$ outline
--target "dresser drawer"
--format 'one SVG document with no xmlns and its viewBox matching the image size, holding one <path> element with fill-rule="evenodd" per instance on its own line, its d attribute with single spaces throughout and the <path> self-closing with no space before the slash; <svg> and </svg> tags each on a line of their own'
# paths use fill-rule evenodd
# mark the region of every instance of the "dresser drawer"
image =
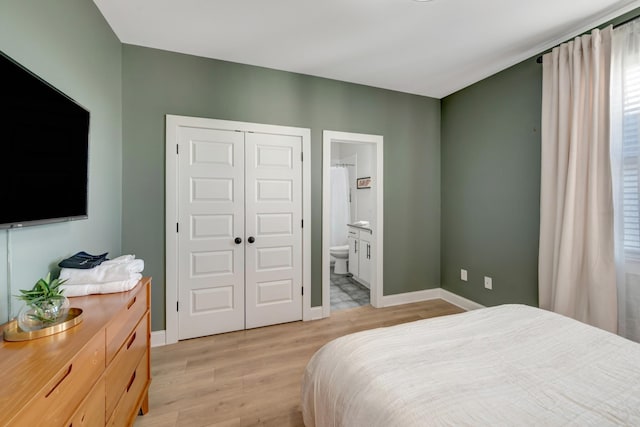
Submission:
<svg viewBox="0 0 640 427">
<path fill-rule="evenodd" d="M 88 427 L 105 426 L 105 381 L 103 377 L 94 387 L 90 394 L 81 405 L 72 418 L 67 424 L 68 427 Z"/>
<path fill-rule="evenodd" d="M 107 369 L 106 380 L 106 413 L 110 414 L 127 387 L 132 374 L 136 369 L 142 357 L 147 349 L 147 337 L 149 329 L 149 314 L 147 313 L 141 320 L 136 328 L 127 338 L 124 345 L 116 355 L 114 359 Z"/>
<path fill-rule="evenodd" d="M 149 305 L 148 294 L 148 286 L 141 286 L 136 293 L 130 296 L 128 301 L 107 327 L 106 332 L 106 342 L 107 348 L 106 359 L 108 365 L 116 354 L 140 319 L 147 310 Z"/>
<path fill-rule="evenodd" d="M 138 411 L 138 406 L 145 390 L 148 386 L 150 378 L 148 355 L 148 350 L 142 358 L 133 373 L 128 377 L 128 381 L 119 401 L 109 419 L 107 425 L 115 427 L 121 427 L 131 425 Z M 110 415 L 107 411 L 107 417 Z"/>
<path fill-rule="evenodd" d="M 83 349 L 79 352 L 48 382 L 46 386 L 12 421 L 9 425 L 22 426 L 49 426 L 64 425 L 65 421 L 70 419 L 80 402 L 82 402 L 105 369 L 105 340 L 104 329 L 91 339 Z"/>
</svg>

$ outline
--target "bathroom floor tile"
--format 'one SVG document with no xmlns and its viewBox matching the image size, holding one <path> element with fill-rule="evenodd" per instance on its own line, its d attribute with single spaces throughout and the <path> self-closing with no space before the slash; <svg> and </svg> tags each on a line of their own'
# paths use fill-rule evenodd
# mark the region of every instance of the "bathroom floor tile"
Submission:
<svg viewBox="0 0 640 427">
<path fill-rule="evenodd" d="M 330 279 L 330 294 L 331 310 L 336 311 L 344 309 L 353 308 L 370 304 L 370 291 L 363 285 L 352 279 L 350 275 L 339 275 L 335 274 L 332 267 Z"/>
</svg>

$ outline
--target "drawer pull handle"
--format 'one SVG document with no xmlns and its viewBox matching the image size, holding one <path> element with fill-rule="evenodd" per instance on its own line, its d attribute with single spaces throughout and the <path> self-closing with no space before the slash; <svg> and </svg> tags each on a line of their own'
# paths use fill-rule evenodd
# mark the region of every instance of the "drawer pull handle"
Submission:
<svg viewBox="0 0 640 427">
<path fill-rule="evenodd" d="M 135 303 L 137 299 L 137 297 L 134 297 L 129 303 L 127 306 L 127 310 L 129 310 Z"/>
<path fill-rule="evenodd" d="M 136 338 L 137 332 L 134 332 L 134 333 L 128 343 L 126 348 L 129 349 L 135 340 Z"/>
<path fill-rule="evenodd" d="M 57 382 L 53 388 L 45 395 L 45 398 L 48 398 L 64 380 L 68 377 L 72 370 L 72 364 L 70 364 L 68 369 L 61 379 Z"/>
<path fill-rule="evenodd" d="M 130 389 L 133 384 L 136 377 L 136 372 L 135 370 L 127 386 L 126 391 L 128 393 Z"/>
</svg>

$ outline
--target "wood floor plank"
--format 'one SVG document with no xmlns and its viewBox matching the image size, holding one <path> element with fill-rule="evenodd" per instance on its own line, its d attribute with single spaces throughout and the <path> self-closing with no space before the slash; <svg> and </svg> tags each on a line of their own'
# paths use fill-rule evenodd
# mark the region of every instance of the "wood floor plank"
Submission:
<svg viewBox="0 0 640 427">
<path fill-rule="evenodd" d="M 159 426 L 166 427 L 247 427 L 252 426 L 303 427 L 300 405 L 300 384 L 304 368 L 311 357 L 318 349 L 331 340 L 350 333 L 438 316 L 459 313 L 463 310 L 442 300 L 432 300 L 418 303 L 377 309 L 367 306 L 332 313 L 330 318 L 308 322 L 296 322 L 182 341 L 175 344 L 152 349 L 152 382 L 150 390 L 150 413 L 136 419 L 135 427 Z"/>
</svg>

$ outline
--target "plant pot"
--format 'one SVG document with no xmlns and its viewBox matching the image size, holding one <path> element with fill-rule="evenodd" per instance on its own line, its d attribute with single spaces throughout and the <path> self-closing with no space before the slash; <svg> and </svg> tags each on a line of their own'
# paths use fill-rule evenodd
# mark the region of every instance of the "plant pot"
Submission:
<svg viewBox="0 0 640 427">
<path fill-rule="evenodd" d="M 18 326 L 24 331 L 33 331 L 45 328 L 61 322 L 66 319 L 70 304 L 67 297 L 61 295 L 58 297 L 49 299 L 49 300 L 25 304 L 20 311 L 17 318 Z"/>
</svg>

